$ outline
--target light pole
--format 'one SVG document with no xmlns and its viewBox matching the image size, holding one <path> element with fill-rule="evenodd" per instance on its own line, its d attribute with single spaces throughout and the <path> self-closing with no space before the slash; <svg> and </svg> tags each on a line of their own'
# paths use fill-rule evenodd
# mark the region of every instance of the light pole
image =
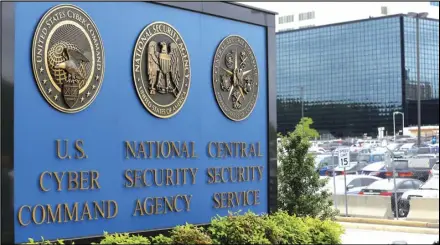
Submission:
<svg viewBox="0 0 440 245">
<path fill-rule="evenodd" d="M 393 113 L 393 128 L 394 142 L 396 142 L 396 136 L 395 121 L 395 115 L 397 114 L 401 114 L 402 116 L 402 133 L 403 135 L 404 127 L 404 114 L 405 113 L 396 111 L 394 112 Z"/>
<path fill-rule="evenodd" d="M 304 117 L 304 86 L 301 86 L 301 113 L 303 119 Z"/>
<path fill-rule="evenodd" d="M 425 18 L 429 15 L 426 12 L 418 13 L 411 12 L 407 15 L 416 19 L 416 63 L 417 77 L 417 111 L 418 131 L 417 144 L 420 148 L 421 140 L 421 101 L 420 80 L 420 40 L 419 19 L 421 18 Z"/>
<path fill-rule="evenodd" d="M 399 213 L 398 202 L 397 198 L 397 194 L 396 175 L 396 168 L 395 164 L 394 159 L 395 158 L 394 153 L 385 146 L 386 151 L 387 150 L 390 157 L 387 163 L 386 163 L 388 166 L 389 168 L 389 164 L 392 164 L 393 169 L 393 173 L 394 191 L 394 203 L 395 207 L 394 211 L 395 213 L 395 217 L 398 221 Z"/>
</svg>

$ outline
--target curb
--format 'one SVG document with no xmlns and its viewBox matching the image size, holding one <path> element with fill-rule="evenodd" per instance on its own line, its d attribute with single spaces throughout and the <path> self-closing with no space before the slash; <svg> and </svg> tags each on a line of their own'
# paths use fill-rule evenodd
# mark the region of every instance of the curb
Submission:
<svg viewBox="0 0 440 245">
<path fill-rule="evenodd" d="M 398 220 L 380 219 L 368 218 L 346 217 L 342 217 L 338 216 L 335 220 L 339 222 L 350 223 L 375 224 L 380 225 L 401 226 L 406 227 L 427 228 L 431 228 L 429 229 L 435 228 L 439 229 L 439 223 L 433 223 L 416 221 Z"/>
<path fill-rule="evenodd" d="M 355 223 L 339 222 L 337 223 L 341 224 L 346 230 L 347 228 L 352 229 L 368 230 L 381 231 L 394 232 L 413 233 L 418 234 L 435 235 L 439 235 L 439 230 L 437 229 L 431 228 L 409 227 L 399 226 L 379 225 L 367 224 Z"/>
</svg>

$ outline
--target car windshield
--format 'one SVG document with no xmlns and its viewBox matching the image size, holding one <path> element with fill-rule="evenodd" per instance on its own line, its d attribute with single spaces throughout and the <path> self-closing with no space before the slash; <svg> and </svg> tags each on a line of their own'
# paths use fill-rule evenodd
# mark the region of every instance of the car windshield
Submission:
<svg viewBox="0 0 440 245">
<path fill-rule="evenodd" d="M 360 161 L 358 162 L 362 161 L 369 162 L 370 156 L 369 154 L 359 154 L 357 157 L 357 161 Z"/>
<path fill-rule="evenodd" d="M 391 179 L 386 179 L 382 180 L 379 180 L 374 182 L 366 188 L 369 189 L 388 190 L 393 190 L 394 188 L 394 181 Z M 401 182 L 397 180 L 396 181 L 396 185 L 397 185 Z"/>
<path fill-rule="evenodd" d="M 439 164 L 437 163 L 433 166 L 433 170 L 439 170 Z"/>
<path fill-rule="evenodd" d="M 329 166 L 333 166 L 332 157 L 330 156 L 328 157 L 326 157 L 321 160 L 318 166 L 320 167 Z M 336 164 L 338 160 L 337 157 L 338 156 L 333 156 L 335 163 Z"/>
<path fill-rule="evenodd" d="M 429 180 L 420 187 L 420 189 L 428 189 L 433 190 L 431 189 L 438 190 L 439 190 L 439 178 L 430 178 Z"/>
</svg>

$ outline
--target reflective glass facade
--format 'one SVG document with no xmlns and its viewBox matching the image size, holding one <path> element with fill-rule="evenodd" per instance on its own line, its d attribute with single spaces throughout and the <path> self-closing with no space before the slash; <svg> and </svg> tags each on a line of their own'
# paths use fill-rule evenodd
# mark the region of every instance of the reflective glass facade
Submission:
<svg viewBox="0 0 440 245">
<path fill-rule="evenodd" d="M 411 59 L 405 59 L 405 54 L 413 52 L 404 46 L 410 42 L 410 38 L 404 39 L 404 33 L 410 33 L 411 29 L 403 27 L 405 23 L 414 21 L 400 16 L 386 17 L 305 29 L 277 33 L 277 96 L 278 130 L 283 133 L 291 131 L 300 119 L 303 112 L 306 117 L 313 118 L 315 128 L 319 130 L 321 134 L 330 134 L 335 137 L 360 136 L 365 133 L 376 136 L 378 127 L 384 127 L 387 134 L 392 134 L 393 128 L 392 112 L 397 111 L 406 111 L 409 105 L 404 82 L 406 73 L 411 78 Z M 425 56 L 429 60 L 436 55 L 437 59 L 430 61 L 429 67 L 436 62 L 436 68 L 426 68 L 426 81 L 432 81 L 433 93 L 437 93 L 437 120 L 438 124 L 438 21 L 422 20 L 421 25 L 432 25 L 437 26 L 437 33 L 425 31 L 420 32 L 426 43 Z M 401 129 L 401 122 L 400 117 L 396 122 L 396 128 Z M 410 72 L 404 72 L 409 66 Z M 437 44 L 431 46 L 432 41 Z M 437 37 L 427 37 L 433 35 Z"/>
<path fill-rule="evenodd" d="M 421 100 L 421 118 L 422 125 L 433 124 L 438 124 L 439 118 L 439 22 L 425 19 L 421 19 L 419 22 L 420 39 L 419 37 L 420 59 L 420 78 Z M 416 33 L 416 19 L 404 16 L 404 54 L 406 74 L 405 75 L 405 114 L 407 114 L 406 123 L 410 125 L 417 125 L 417 86 Z"/>
</svg>

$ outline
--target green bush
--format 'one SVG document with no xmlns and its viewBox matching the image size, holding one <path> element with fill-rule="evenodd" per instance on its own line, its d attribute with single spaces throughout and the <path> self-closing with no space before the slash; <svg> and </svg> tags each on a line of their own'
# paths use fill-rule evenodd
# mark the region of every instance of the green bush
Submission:
<svg viewBox="0 0 440 245">
<path fill-rule="evenodd" d="M 268 238 L 272 244 L 311 244 L 311 240 L 308 227 L 302 219 L 295 216 L 291 216 L 286 212 L 282 212 L 280 211 L 266 217 L 267 227 L 272 231 L 266 233 Z"/>
<path fill-rule="evenodd" d="M 253 213 L 252 212 L 248 212 L 243 215 L 238 215 L 238 213 L 231 213 L 227 216 L 223 217 L 218 216 L 212 219 L 210 227 L 208 229 L 212 239 L 215 244 L 272 244 L 266 237 L 267 226 L 265 218 L 261 218 Z"/>
<path fill-rule="evenodd" d="M 99 245 L 100 244 L 150 244 L 150 240 L 147 238 L 142 236 L 136 235 L 131 235 L 127 233 L 122 233 L 118 234 L 118 233 L 113 234 L 109 234 L 106 232 L 104 232 L 104 239 L 100 241 Z"/>
<path fill-rule="evenodd" d="M 166 245 L 173 244 L 173 240 L 169 237 L 167 237 L 161 234 L 160 234 L 156 236 L 151 238 L 151 244 L 158 244 L 156 245 L 164 244 Z"/>
<path fill-rule="evenodd" d="M 308 227 L 310 236 L 313 244 L 341 244 L 341 236 L 344 232 L 343 227 L 339 224 L 333 221 L 329 220 L 322 220 L 308 217 L 304 218 L 304 222 Z"/>
<path fill-rule="evenodd" d="M 127 233 L 117 234 L 110 234 L 104 231 L 104 237 L 98 244 L 341 244 L 341 236 L 344 232 L 342 226 L 333 221 L 310 217 L 300 217 L 292 216 L 285 212 L 280 211 L 270 215 L 263 215 L 259 216 L 249 211 L 243 215 L 239 215 L 239 213 L 231 213 L 227 216 L 222 217 L 218 216 L 213 218 L 210 226 L 207 232 L 202 228 L 187 224 L 182 226 L 178 226 L 172 229 L 169 236 L 160 235 L 148 238 L 143 236 L 135 235 L 131 235 Z M 36 242 L 30 238 L 28 244 L 64 244 L 63 239 L 53 243 L 45 240 L 42 236 L 42 242 Z"/>
<path fill-rule="evenodd" d="M 205 233 L 203 228 L 194 226 L 195 225 L 185 224 L 187 225 L 179 226 L 175 227 L 171 232 L 171 236 L 172 244 L 183 244 L 181 245 L 190 244 L 212 244 L 212 241 L 210 237 Z"/>
<path fill-rule="evenodd" d="M 28 240 L 29 242 L 24 244 L 36 244 L 53 245 L 51 244 L 56 245 L 65 245 L 64 240 L 62 240 L 58 239 L 56 242 L 52 242 L 48 240 L 45 240 L 44 237 L 41 237 L 42 240 L 38 242 L 37 243 L 34 239 L 30 238 Z M 72 242 L 71 244 L 73 245 L 76 243 Z"/>
</svg>

